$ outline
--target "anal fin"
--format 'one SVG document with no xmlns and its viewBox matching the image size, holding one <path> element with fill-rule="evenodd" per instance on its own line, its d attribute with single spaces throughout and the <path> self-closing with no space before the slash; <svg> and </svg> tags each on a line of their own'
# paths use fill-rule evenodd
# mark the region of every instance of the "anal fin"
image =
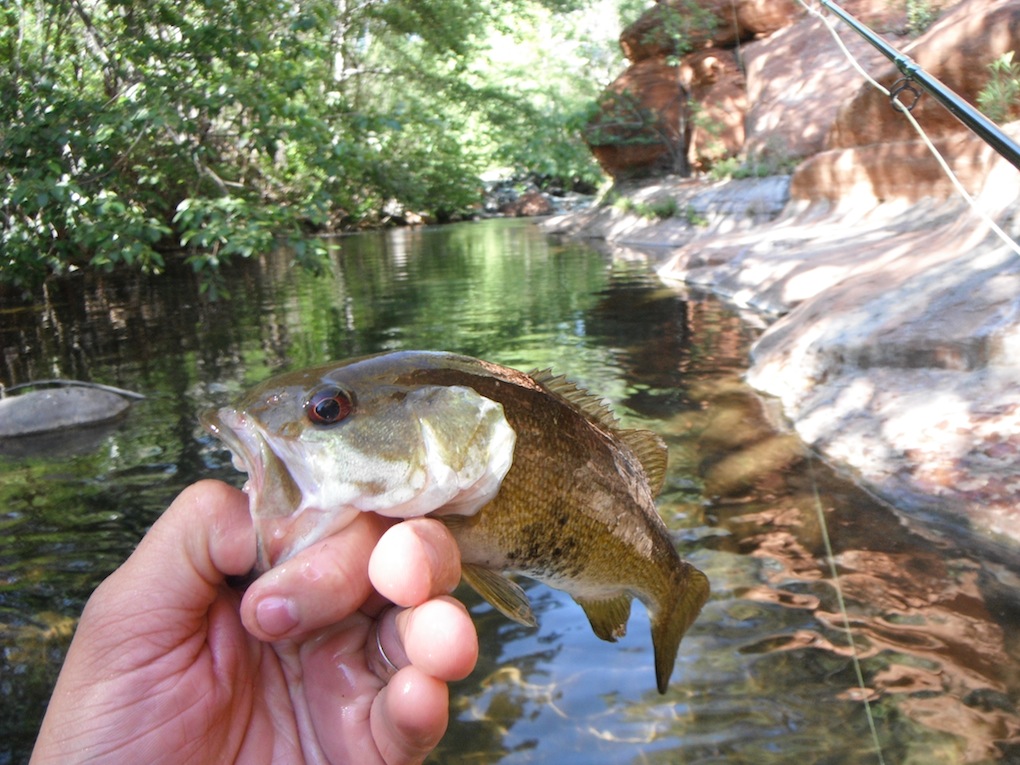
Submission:
<svg viewBox="0 0 1020 765">
<path fill-rule="evenodd" d="M 499 573 L 477 565 L 465 563 L 462 567 L 462 577 L 478 594 L 509 619 L 526 626 L 536 627 L 537 623 L 527 595 L 521 587 L 511 580 Z"/>
<path fill-rule="evenodd" d="M 616 597 L 605 599 L 589 599 L 574 597 L 575 601 L 583 608 L 591 624 L 594 633 L 602 640 L 613 642 L 625 635 L 631 607 L 631 596 L 624 593 Z"/>
</svg>

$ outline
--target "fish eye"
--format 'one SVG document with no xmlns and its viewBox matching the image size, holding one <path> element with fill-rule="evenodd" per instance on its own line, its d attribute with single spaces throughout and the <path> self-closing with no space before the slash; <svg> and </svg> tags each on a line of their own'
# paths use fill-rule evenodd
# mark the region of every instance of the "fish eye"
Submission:
<svg viewBox="0 0 1020 765">
<path fill-rule="evenodd" d="M 353 411 L 353 403 L 348 393 L 336 387 L 326 387 L 313 392 L 305 405 L 305 413 L 311 423 L 318 425 L 332 425 L 345 419 Z"/>
</svg>

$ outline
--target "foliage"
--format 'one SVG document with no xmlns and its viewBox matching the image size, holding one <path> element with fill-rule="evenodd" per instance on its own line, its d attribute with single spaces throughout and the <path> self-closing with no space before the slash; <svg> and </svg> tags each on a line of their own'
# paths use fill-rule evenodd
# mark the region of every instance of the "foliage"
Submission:
<svg viewBox="0 0 1020 765">
<path fill-rule="evenodd" d="M 658 144 L 668 139 L 663 132 L 662 117 L 656 110 L 642 105 L 638 96 L 628 89 L 618 92 L 610 92 L 604 95 L 598 120 L 589 122 L 585 135 L 590 144 L 599 146 L 618 145 Z"/>
<path fill-rule="evenodd" d="M 624 214 L 633 214 L 643 218 L 663 220 L 680 216 L 681 210 L 678 200 L 672 197 L 662 197 L 646 202 L 638 200 L 625 196 L 620 196 L 613 201 L 612 206 Z"/>
<path fill-rule="evenodd" d="M 715 162 L 707 174 L 713 180 L 759 178 L 792 173 L 800 161 L 796 158 L 788 156 L 785 152 L 772 150 L 749 154 L 745 157 L 731 157 Z"/>
<path fill-rule="evenodd" d="M 977 99 L 979 107 L 988 118 L 997 122 L 1005 122 L 1020 118 L 1020 63 L 1014 62 L 1014 51 L 1009 51 L 988 65 L 989 80 L 979 93 Z"/>
<path fill-rule="evenodd" d="M 531 14 L 504 20 L 504 25 L 487 39 L 488 50 L 472 67 L 467 81 L 487 96 L 484 108 L 464 117 L 470 142 L 489 160 L 490 169 L 499 168 L 504 176 L 527 179 L 540 185 L 597 186 L 603 177 L 581 137 L 603 85 L 615 76 L 622 62 L 613 28 L 604 21 L 605 6 L 615 5 L 615 0 L 598 0 L 571 14 L 556 14 L 540 9 Z"/>
<path fill-rule="evenodd" d="M 703 227 L 708 225 L 708 219 L 691 205 L 682 206 L 676 198 L 668 196 L 660 197 L 647 201 L 637 200 L 631 197 L 620 195 L 613 198 L 611 203 L 614 208 L 625 214 L 632 214 L 650 220 L 667 220 L 675 218 L 682 218 L 690 227 Z"/>
<path fill-rule="evenodd" d="M 908 34 L 913 37 L 921 35 L 939 18 L 939 8 L 933 5 L 932 0 L 906 0 L 907 24 Z"/>
<path fill-rule="evenodd" d="M 594 179 L 597 173 L 575 137 L 579 116 L 591 95 L 558 75 L 542 78 L 542 88 L 531 89 L 484 64 L 491 35 L 519 32 L 583 6 L 582 0 L 304 0 L 299 4 L 266 0 L 12 0 L 0 16 L 0 122 L 0 280 L 28 286 L 50 270 L 126 265 L 159 272 L 169 251 L 181 248 L 197 273 L 213 273 L 224 260 L 263 252 L 283 237 L 307 264 L 323 254 L 307 242 L 307 233 L 372 222 L 388 203 L 443 217 L 477 205 L 480 171 L 495 164 L 545 176 Z"/>
</svg>

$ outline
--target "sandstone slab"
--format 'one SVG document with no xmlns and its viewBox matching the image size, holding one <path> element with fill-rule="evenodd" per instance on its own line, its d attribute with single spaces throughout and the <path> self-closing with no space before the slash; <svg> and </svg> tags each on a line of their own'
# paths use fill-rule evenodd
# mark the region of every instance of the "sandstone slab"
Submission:
<svg viewBox="0 0 1020 765">
<path fill-rule="evenodd" d="M 693 243 L 689 250 L 698 251 L 701 245 L 714 241 L 719 234 L 741 231 L 752 232 L 761 224 L 774 220 L 782 213 L 788 202 L 790 181 L 789 176 L 774 176 L 710 183 L 687 178 L 670 177 L 641 182 L 616 184 L 616 193 L 641 204 L 652 206 L 665 200 L 673 201 L 678 212 L 676 216 L 664 219 L 647 218 L 606 203 L 580 211 L 553 217 L 543 222 L 543 226 L 548 232 L 609 242 L 615 247 L 654 248 L 661 258 L 665 247 L 679 247 Z"/>
<path fill-rule="evenodd" d="M 817 17 L 806 17 L 766 38 L 749 43 L 741 49 L 746 72 L 747 102 L 745 154 L 750 157 L 785 161 L 802 159 L 821 151 L 842 106 L 857 94 L 861 81 L 849 60 L 835 44 L 826 25 Z M 851 53 L 867 68 L 879 66 L 886 59 L 862 39 L 852 34 L 842 36 Z"/>
<path fill-rule="evenodd" d="M 810 157 L 798 166 L 793 175 L 791 195 L 796 200 L 812 201 L 825 200 L 835 205 L 865 207 L 892 200 L 918 202 L 924 199 L 947 199 L 957 194 L 956 187 L 926 143 L 915 132 L 913 141 L 886 142 L 852 148 L 823 151 Z M 933 144 L 968 193 L 977 193 L 986 181 L 991 150 L 983 141 L 970 133 L 956 133 L 934 140 Z"/>
</svg>

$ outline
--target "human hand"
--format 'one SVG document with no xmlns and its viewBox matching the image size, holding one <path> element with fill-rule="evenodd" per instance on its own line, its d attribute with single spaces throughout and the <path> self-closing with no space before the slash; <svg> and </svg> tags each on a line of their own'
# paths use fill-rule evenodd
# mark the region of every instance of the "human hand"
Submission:
<svg viewBox="0 0 1020 765">
<path fill-rule="evenodd" d="M 31 762 L 218 763 L 355 763 L 359 765 L 421 762 L 439 741 L 448 723 L 448 681 L 466 677 L 477 661 L 477 635 L 464 606 L 447 596 L 460 579 L 460 559 L 455 542 L 440 522 L 422 518 L 396 524 L 367 512 L 340 533 L 319 542 L 261 576 L 242 595 L 226 584 L 226 577 L 245 575 L 255 563 L 255 541 L 246 495 L 220 482 L 204 481 L 185 489 L 146 535 L 129 559 L 100 585 L 87 603 L 46 713 Z"/>
</svg>

